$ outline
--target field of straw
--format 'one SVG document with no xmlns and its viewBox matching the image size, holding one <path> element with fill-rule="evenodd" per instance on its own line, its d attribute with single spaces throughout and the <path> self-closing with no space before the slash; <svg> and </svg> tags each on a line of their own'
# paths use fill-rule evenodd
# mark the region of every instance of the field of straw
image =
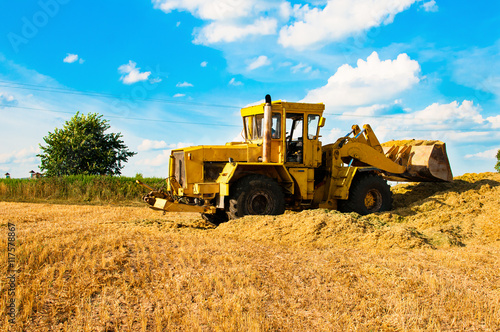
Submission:
<svg viewBox="0 0 500 332">
<path fill-rule="evenodd" d="M 0 331 L 416 331 L 500 331 L 500 173 L 466 174 L 452 183 L 399 185 L 394 187 L 395 211 L 364 216 L 321 210 L 306 211 L 279 216 L 247 217 L 214 227 L 206 223 L 196 214 L 159 213 L 142 207 L 91 206 L 0 202 L 1 246 L 0 265 L 2 270 Z M 7 223 L 16 224 L 16 297 L 17 313 L 14 324 L 9 322 L 6 309 L 9 299 L 7 278 Z"/>
</svg>

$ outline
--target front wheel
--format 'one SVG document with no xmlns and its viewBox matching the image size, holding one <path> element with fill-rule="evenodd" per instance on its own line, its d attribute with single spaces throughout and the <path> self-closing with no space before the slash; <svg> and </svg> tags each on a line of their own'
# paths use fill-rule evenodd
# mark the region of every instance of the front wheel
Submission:
<svg viewBox="0 0 500 332">
<path fill-rule="evenodd" d="M 247 215 L 276 215 L 283 214 L 285 209 L 285 204 L 284 195 L 281 188 L 275 180 L 262 175 L 250 175 L 239 180 L 233 187 L 231 197 L 229 201 L 229 215 L 232 220 Z"/>
<path fill-rule="evenodd" d="M 344 201 L 340 201 L 339 207 L 342 212 L 356 212 L 362 215 L 365 215 L 377 212 L 388 211 L 392 209 L 392 193 L 388 184 L 382 177 L 374 174 L 363 174 L 357 176 L 353 181 L 349 193 L 349 198 Z"/>
</svg>

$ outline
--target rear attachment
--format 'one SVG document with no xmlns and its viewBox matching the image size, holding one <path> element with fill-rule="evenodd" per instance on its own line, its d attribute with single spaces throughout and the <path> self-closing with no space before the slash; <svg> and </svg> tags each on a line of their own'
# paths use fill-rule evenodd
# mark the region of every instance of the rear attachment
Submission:
<svg viewBox="0 0 500 332">
<path fill-rule="evenodd" d="M 143 196 L 143 200 L 148 204 L 151 209 L 169 212 L 189 212 L 212 213 L 216 213 L 216 208 L 211 206 L 203 205 L 203 201 L 189 198 L 176 196 L 173 192 L 160 189 L 156 190 L 140 181 L 136 179 L 136 183 L 152 191 Z M 167 180 L 171 182 L 171 179 Z"/>
</svg>

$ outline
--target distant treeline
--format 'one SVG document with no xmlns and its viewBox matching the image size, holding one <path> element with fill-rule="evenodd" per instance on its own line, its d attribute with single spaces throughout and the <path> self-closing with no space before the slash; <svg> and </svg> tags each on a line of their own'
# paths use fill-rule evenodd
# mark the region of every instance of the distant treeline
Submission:
<svg viewBox="0 0 500 332">
<path fill-rule="evenodd" d="M 0 201 L 6 201 L 29 202 L 40 202 L 82 204 L 100 204 L 115 203 L 127 205 L 135 205 L 141 203 L 141 196 L 149 190 L 137 184 L 134 180 L 138 179 L 152 187 L 156 188 L 165 184 L 164 179 L 158 178 L 150 178 L 134 177 L 77 175 L 75 176 L 52 177 L 33 179 L 0 179 Z"/>
</svg>

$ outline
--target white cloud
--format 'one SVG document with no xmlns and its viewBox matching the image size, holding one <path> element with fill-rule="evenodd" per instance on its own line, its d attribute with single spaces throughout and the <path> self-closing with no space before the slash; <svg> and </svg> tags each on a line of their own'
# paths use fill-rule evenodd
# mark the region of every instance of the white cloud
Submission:
<svg viewBox="0 0 500 332">
<path fill-rule="evenodd" d="M 480 107 L 473 104 L 473 101 L 464 100 L 461 105 L 456 101 L 454 101 L 449 104 L 443 104 L 435 103 L 420 111 L 413 113 L 413 117 L 412 117 L 416 124 L 423 123 L 421 124 L 430 123 L 439 124 L 445 122 L 464 122 L 470 124 L 472 123 L 481 124 L 485 121 L 480 113 Z"/>
<path fill-rule="evenodd" d="M 18 105 L 18 101 L 17 100 L 13 95 L 6 93 L 0 93 L 0 109 L 6 107 L 10 106 L 14 106 Z"/>
<path fill-rule="evenodd" d="M 231 42 L 238 41 L 248 36 L 255 35 L 268 35 L 275 34 L 277 29 L 277 20 L 270 18 L 258 18 L 251 24 L 244 24 L 222 21 L 215 21 L 204 27 L 199 32 L 193 43 L 206 45 L 223 42 Z"/>
<path fill-rule="evenodd" d="M 207 61 L 204 61 L 200 63 L 201 68 L 202 67 L 206 67 L 208 63 Z"/>
<path fill-rule="evenodd" d="M 279 43 L 284 46 L 302 49 L 316 44 L 320 45 L 339 40 L 381 25 L 391 23 L 396 15 L 410 7 L 414 3 L 421 0 L 327 0 L 313 1 L 304 5 L 296 4 L 292 6 L 290 1 L 280 0 L 152 0 L 154 7 L 163 11 L 168 14 L 175 10 L 188 12 L 195 17 L 205 21 L 206 25 L 194 29 L 194 43 L 208 45 L 218 43 L 228 43 L 238 41 L 249 36 L 275 35 L 278 31 L 278 26 L 282 27 L 279 34 Z"/>
<path fill-rule="evenodd" d="M 180 82 L 176 84 L 176 87 L 193 87 L 193 84 L 186 82 Z"/>
<path fill-rule="evenodd" d="M 385 139 L 433 139 L 442 140 L 448 142 L 461 142 L 473 139 L 486 139 L 491 133 L 488 124 L 483 118 L 481 114 L 481 107 L 475 105 L 472 101 L 465 100 L 461 103 L 454 101 L 448 104 L 433 103 L 422 110 L 395 114 L 386 114 L 390 109 L 391 105 L 375 105 L 368 107 L 361 107 L 352 112 L 343 113 L 340 119 L 351 119 L 354 117 L 364 122 L 368 117 L 370 125 L 374 128 L 377 135 L 381 141 Z M 474 124 L 476 129 L 471 129 L 471 124 Z M 399 105 L 395 103 L 392 105 Z"/>
<path fill-rule="evenodd" d="M 232 78 L 228 84 L 234 86 L 239 86 L 243 85 L 243 83 L 239 81 L 236 81 L 235 78 Z"/>
<path fill-rule="evenodd" d="M 247 69 L 250 71 L 254 70 L 260 67 L 270 65 L 271 63 L 267 56 L 262 55 L 252 60 L 248 66 Z"/>
<path fill-rule="evenodd" d="M 435 0 L 431 0 L 431 1 L 426 2 L 422 4 L 422 6 L 426 12 L 437 12 L 439 8 L 438 7 Z"/>
<path fill-rule="evenodd" d="M 72 54 L 68 53 L 66 57 L 63 60 L 63 62 L 68 63 L 73 63 L 77 61 L 79 57 L 77 54 Z"/>
<path fill-rule="evenodd" d="M 224 42 L 233 42 L 252 35 L 268 35 L 277 33 L 277 19 L 269 16 L 268 11 L 272 10 L 274 15 L 276 13 L 282 17 L 286 14 L 285 6 L 281 6 L 282 1 L 246 0 L 153 0 L 154 7 L 160 9 L 166 13 L 170 13 L 174 10 L 183 11 L 188 11 L 194 16 L 211 23 L 199 29 L 195 29 L 195 37 L 194 42 L 198 44 L 210 44 Z"/>
<path fill-rule="evenodd" d="M 301 6 L 296 4 L 293 8 L 293 15 L 296 20 L 293 24 L 284 27 L 280 30 L 279 37 L 279 43 L 286 47 L 292 47 L 298 49 L 304 49 L 313 45 L 342 40 L 347 37 L 356 33 L 361 32 L 380 25 L 392 23 L 395 15 L 409 8 L 416 0 L 329 0 L 323 9 L 318 7 L 310 8 L 308 4 Z"/>
<path fill-rule="evenodd" d="M 167 147 L 167 143 L 164 141 L 157 141 L 146 139 L 144 139 L 140 145 L 138 147 L 138 151 L 148 151 L 153 150 L 162 149 Z"/>
<path fill-rule="evenodd" d="M 178 27 L 182 24 L 181 23 L 179 20 L 176 24 L 176 27 Z"/>
<path fill-rule="evenodd" d="M 172 97 L 177 98 L 184 97 L 185 95 L 186 94 L 178 93 L 176 94 Z"/>
<path fill-rule="evenodd" d="M 482 159 L 496 159 L 496 156 L 497 154 L 500 149 L 500 147 L 498 148 L 497 148 L 481 152 L 478 153 L 465 155 L 465 158 L 470 159 L 477 159 L 475 158 Z"/>
<path fill-rule="evenodd" d="M 500 127 L 500 115 L 498 115 L 493 117 L 489 117 L 488 116 L 487 121 L 491 123 L 493 129 L 499 129 Z"/>
<path fill-rule="evenodd" d="M 357 106 L 366 105 L 387 100 L 408 89 L 419 82 L 420 65 L 417 61 L 411 60 L 407 54 L 401 54 L 394 60 L 389 60 L 381 61 L 377 53 L 373 52 L 366 61 L 359 59 L 357 63 L 357 69 L 346 64 L 340 67 L 335 74 L 328 79 L 328 83 L 324 86 L 310 91 L 304 99 L 303 102 L 324 102 L 328 107 L 341 106 Z"/>
<path fill-rule="evenodd" d="M 152 0 L 155 7 L 160 9 L 166 13 L 169 13 L 174 10 L 183 11 L 187 11 L 196 17 L 206 20 L 225 20 L 235 18 L 247 17 L 251 13 L 258 11 L 257 7 L 262 6 L 263 2 L 254 0 Z"/>
<path fill-rule="evenodd" d="M 125 84 L 132 84 L 140 81 L 144 81 L 148 79 L 151 74 L 151 72 L 149 71 L 140 73 L 140 68 L 136 68 L 136 63 L 130 60 L 128 64 L 121 65 L 118 69 L 118 71 L 122 74 L 123 74 L 120 78 L 121 81 Z"/>
</svg>

